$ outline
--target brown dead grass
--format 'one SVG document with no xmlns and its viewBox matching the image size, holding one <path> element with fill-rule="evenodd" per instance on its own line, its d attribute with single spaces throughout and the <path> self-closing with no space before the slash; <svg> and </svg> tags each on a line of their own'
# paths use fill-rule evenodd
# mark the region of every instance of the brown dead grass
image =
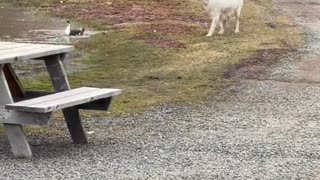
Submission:
<svg viewBox="0 0 320 180">
<path fill-rule="evenodd" d="M 109 32 L 92 37 L 89 41 L 76 44 L 78 50 L 92 53 L 78 62 L 85 65 L 84 71 L 69 75 L 73 87 L 82 86 L 114 87 L 123 89 L 124 93 L 113 105 L 113 112 L 117 113 L 138 111 L 150 106 L 169 102 L 178 103 L 195 102 L 214 95 L 226 86 L 234 82 L 225 77 L 246 77 L 246 73 L 251 76 L 262 72 L 261 68 L 266 69 L 278 61 L 281 54 L 293 50 L 302 43 L 301 35 L 291 19 L 274 11 L 271 0 L 247 0 L 242 13 L 240 34 L 229 33 L 222 35 L 215 35 L 209 38 L 205 36 L 209 27 L 210 19 L 200 5 L 197 0 L 99 0 L 95 1 L 68 1 L 54 3 L 47 8 L 55 14 L 67 18 L 71 18 L 86 24 L 102 29 L 110 30 Z M 47 78 L 30 82 L 29 87 L 43 85 Z M 268 19 L 274 19 L 277 28 L 270 27 Z"/>
<path fill-rule="evenodd" d="M 171 20 L 185 21 L 189 22 L 196 21 L 200 21 L 204 22 L 206 20 L 201 16 L 195 16 L 191 14 L 189 15 L 179 13 L 181 9 L 185 10 L 187 4 L 189 3 L 184 3 L 184 1 L 175 1 L 177 0 L 169 1 L 170 0 L 162 1 L 138 0 L 123 1 L 125 0 L 115 0 L 107 1 L 103 0 L 99 0 L 92 3 L 85 2 L 79 3 L 75 3 L 71 1 L 66 1 L 62 4 L 58 3 L 53 6 L 53 10 L 55 14 L 59 14 L 63 16 L 72 17 L 76 17 L 77 19 L 90 21 L 91 20 L 98 21 L 106 25 L 113 25 L 126 23 L 149 22 L 153 22 L 166 20 L 170 19 Z"/>
</svg>

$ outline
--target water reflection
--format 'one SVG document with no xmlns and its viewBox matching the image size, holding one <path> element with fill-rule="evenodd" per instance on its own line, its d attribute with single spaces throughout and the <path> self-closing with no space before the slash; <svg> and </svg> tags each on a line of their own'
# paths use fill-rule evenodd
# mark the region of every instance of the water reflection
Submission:
<svg viewBox="0 0 320 180">
<path fill-rule="evenodd" d="M 33 9 L 5 8 L 0 8 L 0 41 L 26 42 L 33 43 L 60 44 L 70 44 L 75 41 L 83 39 L 88 37 L 87 35 L 80 37 L 73 37 L 65 36 L 64 32 L 66 24 L 66 20 L 57 18 L 49 17 Z M 32 78 L 38 72 L 45 72 L 43 62 L 39 61 L 25 61 L 14 64 L 18 72 L 18 75 L 25 77 L 25 78 L 30 77 Z M 72 54 L 69 54 L 65 62 L 65 66 L 67 66 L 67 72 L 71 72 L 78 71 L 79 67 L 74 63 L 73 59 Z"/>
</svg>

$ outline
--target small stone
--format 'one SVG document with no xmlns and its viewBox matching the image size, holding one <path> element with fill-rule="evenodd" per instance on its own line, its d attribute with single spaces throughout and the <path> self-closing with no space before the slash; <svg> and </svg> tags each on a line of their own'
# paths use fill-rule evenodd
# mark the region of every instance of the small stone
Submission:
<svg viewBox="0 0 320 180">
<path fill-rule="evenodd" d="M 94 133 L 94 131 L 88 131 L 87 134 L 90 135 Z"/>
</svg>

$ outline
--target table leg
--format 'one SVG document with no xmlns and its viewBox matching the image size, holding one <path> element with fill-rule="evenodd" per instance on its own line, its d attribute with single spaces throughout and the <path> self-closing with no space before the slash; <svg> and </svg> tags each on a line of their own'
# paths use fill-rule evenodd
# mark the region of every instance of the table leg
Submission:
<svg viewBox="0 0 320 180">
<path fill-rule="evenodd" d="M 17 75 L 13 69 L 11 65 L 12 64 L 5 64 L 3 68 L 4 73 L 7 80 L 8 85 L 11 92 L 11 95 L 14 97 L 24 97 L 25 95 L 25 91 Z"/>
<path fill-rule="evenodd" d="M 4 124 L 4 127 L 6 131 L 12 151 L 15 157 L 32 157 L 32 153 L 28 142 L 25 134 L 23 130 L 22 125 L 12 124 Z M 3 65 L 0 65 L 0 106 L 4 106 L 6 104 L 12 103 L 13 101 L 3 70 Z"/>
<path fill-rule="evenodd" d="M 56 92 L 59 92 L 71 89 L 65 72 L 63 66 L 62 61 L 64 57 L 64 55 L 57 55 L 53 56 L 50 56 L 45 58 L 45 63 L 50 76 L 54 87 Z M 87 138 L 80 118 L 79 111 L 77 107 L 71 107 L 69 108 L 63 109 L 63 113 L 70 133 L 73 141 L 75 143 L 87 143 Z"/>
</svg>

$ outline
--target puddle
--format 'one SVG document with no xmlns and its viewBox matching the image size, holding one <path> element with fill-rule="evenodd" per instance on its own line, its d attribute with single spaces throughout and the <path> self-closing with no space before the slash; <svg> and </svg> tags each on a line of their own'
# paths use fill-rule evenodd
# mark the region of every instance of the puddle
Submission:
<svg viewBox="0 0 320 180">
<path fill-rule="evenodd" d="M 62 20 L 54 18 L 49 18 L 42 15 L 40 13 L 33 10 L 29 10 L 12 8 L 0 8 L 0 40 L 4 41 L 25 42 L 37 42 L 60 43 L 66 43 L 65 39 L 64 41 L 63 31 L 65 24 Z"/>
<path fill-rule="evenodd" d="M 57 18 L 49 17 L 33 9 L 7 8 L 0 8 L 0 40 L 4 41 L 25 42 L 45 43 L 54 44 L 69 44 L 80 39 L 87 38 L 96 32 L 86 30 L 85 35 L 83 36 L 73 37 L 65 36 L 64 32 L 66 25 L 66 20 Z M 75 27 L 82 27 L 78 24 L 74 24 Z"/>
<path fill-rule="evenodd" d="M 82 40 L 86 39 L 96 32 L 86 30 L 85 35 L 83 36 L 73 37 L 65 36 L 64 32 L 66 24 L 66 20 L 57 18 L 49 17 L 33 9 L 9 8 L 0 8 L 0 41 L 22 42 L 33 43 L 60 44 L 65 44 L 69 45 L 76 41 Z M 15 63 L 14 66 L 17 71 L 18 75 L 24 78 L 33 78 L 36 73 L 46 72 L 45 67 L 43 62 L 39 61 L 22 61 L 24 62 Z M 80 68 L 74 61 L 75 58 L 72 53 L 69 53 L 66 58 L 64 62 L 66 67 L 66 72 L 72 72 L 79 71 Z M 82 27 L 78 24 L 75 24 L 75 27 Z"/>
</svg>

